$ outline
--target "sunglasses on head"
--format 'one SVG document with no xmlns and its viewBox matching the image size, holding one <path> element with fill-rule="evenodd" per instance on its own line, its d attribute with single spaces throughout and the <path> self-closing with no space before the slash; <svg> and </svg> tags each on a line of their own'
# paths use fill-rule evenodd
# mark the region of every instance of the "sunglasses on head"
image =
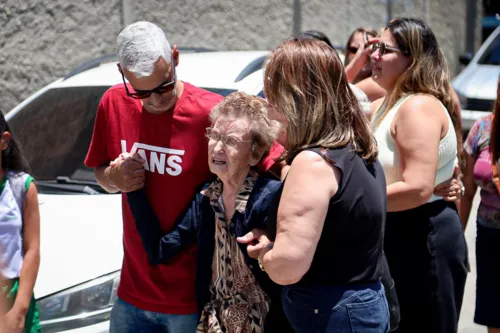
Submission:
<svg viewBox="0 0 500 333">
<path fill-rule="evenodd" d="M 377 42 L 372 45 L 372 53 L 373 53 L 377 50 L 379 50 L 380 57 L 387 53 L 397 52 L 401 52 L 402 51 L 398 49 L 393 47 L 388 46 L 386 43 L 381 42 Z"/>
<path fill-rule="evenodd" d="M 163 94 L 171 91 L 175 88 L 176 80 L 176 74 L 174 61 L 172 56 L 171 62 L 173 70 L 173 81 L 168 79 L 163 82 L 155 88 L 150 90 L 140 90 L 136 89 L 132 92 L 129 91 L 126 83 L 124 75 L 122 70 L 122 79 L 128 96 L 135 99 L 144 99 L 150 97 L 152 93 L 159 94 Z"/>
</svg>

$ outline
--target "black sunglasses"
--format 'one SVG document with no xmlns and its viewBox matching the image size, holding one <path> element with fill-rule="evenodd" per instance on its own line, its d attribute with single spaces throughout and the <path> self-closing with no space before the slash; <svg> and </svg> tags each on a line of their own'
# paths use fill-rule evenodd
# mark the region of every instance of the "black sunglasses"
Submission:
<svg viewBox="0 0 500 333">
<path fill-rule="evenodd" d="M 379 50 L 380 57 L 387 53 L 396 52 L 401 52 L 402 54 L 402 51 L 396 48 L 388 46 L 386 43 L 381 42 L 377 42 L 372 45 L 372 54 L 377 50 Z"/>
<path fill-rule="evenodd" d="M 134 92 L 131 93 L 128 89 L 123 72 L 121 73 L 123 82 L 128 96 L 135 99 L 144 99 L 150 97 L 152 93 L 160 94 L 160 95 L 171 91 L 175 88 L 176 80 L 177 80 L 174 60 L 172 56 L 171 62 L 173 70 L 173 81 L 166 80 L 159 85 L 155 88 L 151 90 L 142 90 L 134 89 Z"/>
<path fill-rule="evenodd" d="M 358 49 L 357 47 L 349 47 L 348 49 L 350 53 L 355 53 L 353 54 L 357 53 Z"/>
</svg>

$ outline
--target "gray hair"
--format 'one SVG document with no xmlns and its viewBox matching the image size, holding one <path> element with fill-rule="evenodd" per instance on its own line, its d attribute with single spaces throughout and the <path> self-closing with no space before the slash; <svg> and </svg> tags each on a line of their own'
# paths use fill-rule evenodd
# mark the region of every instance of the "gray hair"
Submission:
<svg viewBox="0 0 500 333">
<path fill-rule="evenodd" d="M 152 23 L 145 21 L 140 21 L 127 26 L 121 32 L 117 38 L 117 53 L 119 62 L 122 67 L 135 74 L 137 78 L 149 76 L 153 73 L 157 61 L 162 57 L 167 63 L 171 63 L 171 47 L 162 29 Z"/>
<path fill-rule="evenodd" d="M 252 96 L 243 92 L 237 91 L 230 94 L 223 100 L 213 107 L 210 113 L 210 119 L 212 127 L 220 116 L 228 117 L 232 116 L 238 118 L 247 118 L 250 123 L 250 133 L 253 143 L 252 149 L 254 154 L 258 155 L 258 151 L 255 150 L 256 147 L 262 148 L 264 153 L 269 152 L 279 134 L 281 127 L 277 121 L 270 120 L 268 116 L 268 103 L 263 99 L 257 96 Z"/>
</svg>

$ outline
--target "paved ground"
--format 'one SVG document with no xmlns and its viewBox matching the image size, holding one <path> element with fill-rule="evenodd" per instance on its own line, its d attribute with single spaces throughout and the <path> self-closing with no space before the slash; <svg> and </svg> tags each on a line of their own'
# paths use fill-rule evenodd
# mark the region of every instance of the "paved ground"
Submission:
<svg viewBox="0 0 500 333">
<path fill-rule="evenodd" d="M 466 238 L 469 249 L 469 255 L 471 270 L 467 280 L 466 287 L 459 326 L 459 333 L 486 333 L 487 331 L 485 327 L 474 324 L 473 320 L 475 305 L 475 295 L 476 273 L 475 247 L 476 227 L 475 223 L 476 219 L 477 208 L 479 203 L 479 195 L 477 194 L 475 198 L 466 232 Z"/>
</svg>

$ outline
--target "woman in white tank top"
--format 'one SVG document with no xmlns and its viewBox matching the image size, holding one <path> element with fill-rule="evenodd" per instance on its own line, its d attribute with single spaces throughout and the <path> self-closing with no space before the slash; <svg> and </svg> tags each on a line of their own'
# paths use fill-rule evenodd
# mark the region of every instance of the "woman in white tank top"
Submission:
<svg viewBox="0 0 500 333">
<path fill-rule="evenodd" d="M 457 157 L 457 151 L 461 146 L 461 131 L 449 79 L 446 62 L 433 33 L 422 20 L 403 18 L 393 20 L 388 24 L 379 41 L 373 47 L 372 58 L 374 62 L 372 76 L 375 81 L 388 92 L 384 100 L 373 103 L 376 110 L 373 116 L 372 125 L 379 147 L 379 160 L 383 166 L 387 181 L 388 209 L 385 242 L 385 251 L 395 283 L 401 309 L 401 320 L 398 332 L 456 332 L 466 278 L 467 249 L 456 205 L 432 194 L 436 185 L 452 177 Z"/>
<path fill-rule="evenodd" d="M 32 177 L 27 174 L 29 167 L 18 146 L 0 109 L 0 332 L 24 332 L 37 333 L 41 331 L 39 312 L 33 292 L 38 272 L 40 260 L 40 220 L 37 190 Z"/>
</svg>

